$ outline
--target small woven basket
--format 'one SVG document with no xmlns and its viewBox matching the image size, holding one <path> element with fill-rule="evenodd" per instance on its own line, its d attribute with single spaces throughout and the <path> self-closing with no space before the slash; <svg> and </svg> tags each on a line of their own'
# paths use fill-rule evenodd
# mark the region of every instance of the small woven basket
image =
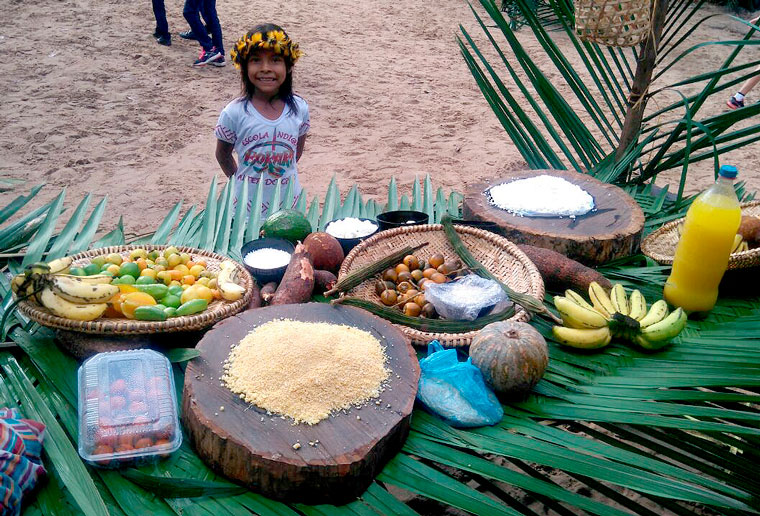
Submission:
<svg viewBox="0 0 760 516">
<path fill-rule="evenodd" d="M 459 225 L 455 227 L 463 242 L 477 260 L 495 276 L 515 291 L 529 294 L 539 299 L 544 299 L 544 283 L 536 267 L 517 246 L 505 238 L 484 230 Z M 382 231 L 359 244 L 350 252 L 344 261 L 339 272 L 339 279 L 407 245 L 413 246 L 425 242 L 429 244 L 415 253 L 421 257 L 428 257 L 439 252 L 449 259 L 458 256 L 446 237 L 441 224 L 434 225 L 417 225 Z M 425 345 L 436 338 L 445 347 L 468 346 L 477 332 L 457 333 L 431 333 L 421 331 L 400 325 L 395 325 L 417 345 Z M 372 278 L 353 288 L 346 295 L 360 298 L 382 305 L 376 292 L 374 284 L 376 279 Z M 509 320 L 527 322 L 530 318 L 530 314 L 517 305 L 515 313 Z"/>
<path fill-rule="evenodd" d="M 641 252 L 661 264 L 671 265 L 680 236 L 677 227 L 685 220 L 682 218 L 666 224 L 646 237 L 641 244 Z M 750 250 L 731 254 L 728 265 L 729 270 L 760 266 L 760 247 Z M 760 201 L 753 201 L 742 204 L 742 216 L 760 216 Z"/>
<path fill-rule="evenodd" d="M 210 326 L 222 319 L 239 312 L 249 305 L 253 294 L 253 280 L 249 272 L 242 266 L 236 263 L 238 271 L 237 282 L 247 290 L 240 300 L 232 302 L 221 300 L 213 300 L 205 311 L 197 314 L 171 318 L 164 321 L 145 321 L 111 318 L 100 318 L 93 321 L 77 321 L 55 316 L 43 307 L 25 300 L 18 303 L 18 308 L 22 313 L 39 324 L 53 328 L 90 334 L 131 335 L 200 330 Z M 141 248 L 148 251 L 164 249 L 168 246 L 146 245 L 131 245 L 100 248 L 72 255 L 74 266 L 81 266 L 90 262 L 93 257 L 117 253 L 127 257 L 132 250 Z M 187 247 L 176 247 L 180 252 L 187 253 L 194 257 L 204 257 L 209 271 L 217 272 L 221 262 L 228 259 L 213 252 Z"/>
<path fill-rule="evenodd" d="M 580 39 L 593 43 L 613 47 L 631 47 L 639 44 L 647 37 L 651 25 L 650 0 L 575 0 L 575 20 L 576 32 Z"/>
</svg>

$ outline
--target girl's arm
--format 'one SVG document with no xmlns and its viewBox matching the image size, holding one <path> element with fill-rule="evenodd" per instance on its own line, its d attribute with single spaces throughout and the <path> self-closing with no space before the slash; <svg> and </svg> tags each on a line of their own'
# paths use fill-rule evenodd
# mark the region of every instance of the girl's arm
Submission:
<svg viewBox="0 0 760 516">
<path fill-rule="evenodd" d="M 217 144 L 215 154 L 217 160 L 224 174 L 229 178 L 234 176 L 237 170 L 237 165 L 233 153 L 234 145 L 221 140 L 217 140 Z"/>
<path fill-rule="evenodd" d="M 296 160 L 297 162 L 300 158 L 303 152 L 305 144 L 306 139 L 306 135 L 304 135 L 299 137 L 297 143 L 296 156 Z"/>
</svg>

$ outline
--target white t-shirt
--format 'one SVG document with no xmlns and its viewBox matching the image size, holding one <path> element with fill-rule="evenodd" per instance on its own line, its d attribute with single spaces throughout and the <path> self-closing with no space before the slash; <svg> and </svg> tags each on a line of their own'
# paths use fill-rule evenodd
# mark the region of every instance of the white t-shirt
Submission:
<svg viewBox="0 0 760 516">
<path fill-rule="evenodd" d="M 309 110 L 306 101 L 299 96 L 294 96 L 298 112 L 294 114 L 287 104 L 278 120 L 270 120 L 261 115 L 250 101 L 244 98 L 238 98 L 229 103 L 221 112 L 214 132 L 217 139 L 233 144 L 238 157 L 238 168 L 235 175 L 235 204 L 242 193 L 243 182 L 248 180 L 248 211 L 260 181 L 264 181 L 262 211 L 268 209 L 277 181 L 281 181 L 281 196 L 285 194 L 290 182 L 294 182 L 294 193 L 297 198 L 301 191 L 297 170 L 296 154 L 298 138 L 306 134 L 310 126 Z"/>
</svg>

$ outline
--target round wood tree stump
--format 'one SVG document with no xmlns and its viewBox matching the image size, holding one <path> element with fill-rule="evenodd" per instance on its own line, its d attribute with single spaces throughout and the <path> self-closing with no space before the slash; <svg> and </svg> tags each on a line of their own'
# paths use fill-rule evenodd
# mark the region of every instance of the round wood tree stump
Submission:
<svg viewBox="0 0 760 516">
<path fill-rule="evenodd" d="M 348 502 L 362 493 L 389 459 L 398 452 L 407 436 L 420 372 L 415 353 L 408 339 L 391 324 L 361 309 L 317 303 L 308 303 L 267 307 L 243 312 L 219 323 L 206 334 L 197 347 L 202 354 L 187 365 L 182 402 L 182 417 L 188 435 L 200 457 L 216 471 L 269 497 L 290 502 L 338 504 Z M 324 322 L 354 326 L 372 333 L 384 346 L 391 372 L 388 384 L 378 400 L 370 400 L 365 406 L 342 411 L 314 425 L 294 424 L 291 419 L 268 414 L 263 410 L 246 402 L 222 385 L 223 365 L 232 347 L 255 327 L 271 320 L 283 318 L 311 322 Z"/>
<path fill-rule="evenodd" d="M 634 199 L 617 186 L 602 182 L 589 175 L 563 170 L 520 170 L 511 173 L 489 184 L 474 184 L 466 189 L 463 204 L 463 218 L 473 220 L 494 223 L 498 226 L 498 232 L 513 242 L 551 249 L 587 265 L 597 265 L 638 252 L 645 218 L 643 212 Z M 484 192 L 490 187 L 507 182 L 546 174 L 564 179 L 586 190 L 594 198 L 595 210 L 587 214 L 575 218 L 563 217 L 539 217 L 517 216 L 490 204 Z"/>
</svg>

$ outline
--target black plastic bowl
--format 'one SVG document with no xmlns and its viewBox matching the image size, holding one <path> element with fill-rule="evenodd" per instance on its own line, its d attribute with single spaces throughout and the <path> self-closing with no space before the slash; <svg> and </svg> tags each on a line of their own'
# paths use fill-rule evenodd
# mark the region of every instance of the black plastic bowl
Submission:
<svg viewBox="0 0 760 516">
<path fill-rule="evenodd" d="M 328 230 L 329 225 L 336 220 L 341 220 L 348 217 L 341 217 L 332 221 L 325 226 L 325 232 L 337 239 L 343 249 L 344 255 L 348 255 L 351 250 L 362 241 L 377 233 L 379 226 L 376 220 L 368 218 L 357 218 L 362 221 L 368 221 L 374 223 L 377 227 L 372 233 L 356 238 L 341 238 L 331 234 Z"/>
<path fill-rule="evenodd" d="M 255 250 L 268 248 L 286 251 L 292 255 L 296 247 L 287 240 L 279 238 L 268 237 L 251 241 L 243 245 L 241 249 L 241 256 L 245 267 L 254 277 L 261 286 L 270 282 L 280 282 L 287 268 L 287 264 L 281 267 L 270 269 L 261 269 L 250 266 L 244 261 L 247 254 Z"/>
<path fill-rule="evenodd" d="M 377 221 L 380 227 L 380 230 L 384 230 L 421 224 L 427 224 L 429 220 L 428 215 L 422 212 L 409 210 L 399 210 L 381 213 L 377 217 Z"/>
</svg>

